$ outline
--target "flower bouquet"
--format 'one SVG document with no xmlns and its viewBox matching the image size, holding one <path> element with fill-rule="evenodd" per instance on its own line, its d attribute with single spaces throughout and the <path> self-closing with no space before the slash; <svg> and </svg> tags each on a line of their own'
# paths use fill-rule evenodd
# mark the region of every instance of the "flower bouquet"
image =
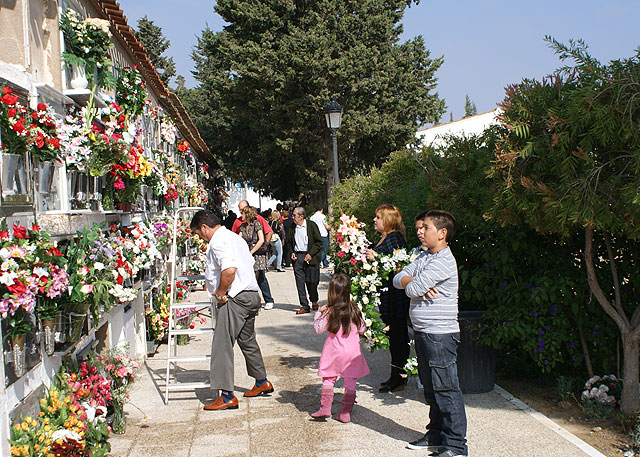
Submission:
<svg viewBox="0 0 640 457">
<path fill-rule="evenodd" d="M 129 348 L 128 343 L 125 346 L 108 348 L 97 358 L 102 364 L 107 375 L 111 380 L 111 387 L 112 401 L 110 406 L 113 416 L 111 427 L 114 433 L 121 434 L 125 432 L 126 424 L 124 414 L 124 405 L 129 401 L 129 390 L 135 378 L 134 376 L 136 371 L 140 366 L 136 360 L 128 356 Z"/>
<path fill-rule="evenodd" d="M 589 416 L 595 418 L 609 418 L 611 415 L 620 398 L 622 390 L 622 380 L 618 379 L 614 374 L 602 376 L 594 376 L 585 383 L 581 398 L 582 407 Z"/>
<path fill-rule="evenodd" d="M 133 68 L 127 67 L 120 69 L 120 75 L 117 80 L 116 87 L 116 100 L 123 108 L 128 117 L 135 117 L 143 113 L 147 95 L 145 85 L 140 74 L 135 65 Z"/>
</svg>

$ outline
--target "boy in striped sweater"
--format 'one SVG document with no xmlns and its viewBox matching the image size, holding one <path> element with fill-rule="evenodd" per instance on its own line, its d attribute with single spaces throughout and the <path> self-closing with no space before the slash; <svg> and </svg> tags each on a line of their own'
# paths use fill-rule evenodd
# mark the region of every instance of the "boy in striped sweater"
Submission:
<svg viewBox="0 0 640 457">
<path fill-rule="evenodd" d="M 420 380 L 424 386 L 425 399 L 430 408 L 426 434 L 421 438 L 408 444 L 409 449 L 423 449 L 433 452 L 436 457 L 450 457 L 467 456 L 468 452 L 465 436 L 467 423 L 463 399 L 457 376 L 457 349 L 460 339 L 458 320 L 458 280 L 457 265 L 448 244 L 455 234 L 455 221 L 452 215 L 444 211 L 433 210 L 426 213 L 419 237 L 425 250 L 414 261 L 395 276 L 393 283 L 395 287 L 404 289 L 407 296 L 411 298 L 409 312 L 413 327 Z"/>
</svg>

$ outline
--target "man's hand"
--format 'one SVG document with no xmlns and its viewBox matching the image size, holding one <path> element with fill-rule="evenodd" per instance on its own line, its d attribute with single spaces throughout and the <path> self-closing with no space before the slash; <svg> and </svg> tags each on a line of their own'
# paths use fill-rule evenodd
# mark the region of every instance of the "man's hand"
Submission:
<svg viewBox="0 0 640 457">
<path fill-rule="evenodd" d="M 436 287 L 432 287 L 434 288 L 429 289 L 425 295 L 423 296 L 426 298 L 435 299 L 439 292 L 437 288 Z"/>
<path fill-rule="evenodd" d="M 297 258 L 295 253 L 292 253 L 291 255 L 291 259 L 294 261 L 298 260 L 297 259 Z"/>
<path fill-rule="evenodd" d="M 311 256 L 307 253 L 304 258 L 304 261 L 308 263 L 311 259 Z"/>
</svg>

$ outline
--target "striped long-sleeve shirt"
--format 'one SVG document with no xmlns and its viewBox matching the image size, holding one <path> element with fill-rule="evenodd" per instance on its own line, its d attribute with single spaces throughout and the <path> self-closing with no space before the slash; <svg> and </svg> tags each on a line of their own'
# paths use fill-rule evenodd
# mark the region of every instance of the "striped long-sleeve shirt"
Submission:
<svg viewBox="0 0 640 457">
<path fill-rule="evenodd" d="M 405 293 L 411 299 L 409 313 L 414 330 L 419 332 L 439 334 L 460 332 L 457 319 L 458 311 L 458 279 L 457 264 L 449 246 L 433 254 L 424 252 L 413 262 L 394 277 L 393 283 L 396 288 L 402 288 L 401 279 L 407 276 L 415 277 L 405 288 Z M 438 295 L 433 299 L 426 297 L 427 291 L 434 287 L 438 288 Z"/>
</svg>

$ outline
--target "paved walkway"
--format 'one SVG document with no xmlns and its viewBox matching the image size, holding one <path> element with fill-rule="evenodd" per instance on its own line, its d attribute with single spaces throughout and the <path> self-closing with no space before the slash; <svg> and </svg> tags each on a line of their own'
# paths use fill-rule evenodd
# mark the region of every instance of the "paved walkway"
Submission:
<svg viewBox="0 0 640 457">
<path fill-rule="evenodd" d="M 124 457 L 175 457 L 248 456 L 254 457 L 309 456 L 333 457 L 422 456 L 427 452 L 407 450 L 404 444 L 423 435 L 428 409 L 414 380 L 402 391 L 395 394 L 381 394 L 376 391 L 388 374 L 389 355 L 387 350 L 366 355 L 372 374 L 359 380 L 357 401 L 350 424 L 343 424 L 332 419 L 322 422 L 309 421 L 309 414 L 319 406 L 320 379 L 316 372 L 324 336 L 314 334 L 312 313 L 296 317 L 297 297 L 292 270 L 268 274 L 276 305 L 273 310 L 262 311 L 257 319 L 257 332 L 269 378 L 276 390 L 272 396 L 244 399 L 241 394 L 252 387 L 253 379 L 247 376 L 243 358 L 237 346 L 235 358 L 236 370 L 235 382 L 240 404 L 239 410 L 214 412 L 204 411 L 202 405 L 212 401 L 211 392 L 203 390 L 170 393 L 168 406 L 163 404 L 166 346 L 160 346 L 157 354 L 149 359 L 131 396 L 131 401 L 151 417 L 149 423 L 143 423 L 141 413 L 131 405 L 126 406 L 128 426 L 126 434 L 112 437 L 112 455 Z M 494 391 L 486 394 L 464 396 L 468 418 L 469 453 L 473 457 L 580 457 L 599 455 L 589 448 L 584 451 Z M 179 355 L 210 353 L 210 335 L 197 335 L 185 346 L 180 346 Z M 185 364 L 178 374 L 188 381 L 208 380 L 208 363 Z M 333 413 L 339 408 L 342 386 L 339 380 Z M 324 274 L 320 289 L 321 305 L 326 296 L 326 278 Z"/>
</svg>

